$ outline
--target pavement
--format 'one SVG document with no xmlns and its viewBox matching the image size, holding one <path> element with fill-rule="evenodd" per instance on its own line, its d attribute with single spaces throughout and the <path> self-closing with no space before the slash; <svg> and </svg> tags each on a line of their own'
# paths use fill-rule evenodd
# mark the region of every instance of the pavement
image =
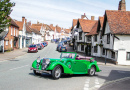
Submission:
<svg viewBox="0 0 130 90">
<path fill-rule="evenodd" d="M 0 61 L 10 60 L 15 58 L 19 56 L 25 55 L 27 53 L 28 49 L 29 48 L 24 48 L 22 49 L 16 49 L 12 51 L 8 52 L 0 53 Z"/>
</svg>

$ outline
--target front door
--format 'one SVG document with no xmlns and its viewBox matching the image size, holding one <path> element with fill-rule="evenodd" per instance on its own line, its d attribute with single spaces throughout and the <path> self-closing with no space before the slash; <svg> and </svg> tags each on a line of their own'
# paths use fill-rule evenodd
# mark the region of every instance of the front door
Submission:
<svg viewBox="0 0 130 90">
<path fill-rule="evenodd" d="M 85 47 L 85 52 L 87 56 L 91 56 L 91 46 L 89 45 L 87 45 L 86 49 Z"/>
<path fill-rule="evenodd" d="M 74 60 L 73 63 L 73 67 L 72 68 L 73 72 L 78 72 L 76 73 L 81 72 L 86 72 L 87 70 L 87 64 L 86 60 Z"/>
</svg>

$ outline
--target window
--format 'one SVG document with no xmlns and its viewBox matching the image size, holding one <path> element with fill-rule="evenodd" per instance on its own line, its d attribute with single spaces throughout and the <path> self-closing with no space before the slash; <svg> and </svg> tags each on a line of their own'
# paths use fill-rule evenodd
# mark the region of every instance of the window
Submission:
<svg viewBox="0 0 130 90">
<path fill-rule="evenodd" d="M 97 35 L 95 35 L 95 42 L 97 42 Z"/>
<path fill-rule="evenodd" d="M 12 26 L 11 28 L 11 36 L 12 34 Z"/>
<path fill-rule="evenodd" d="M 79 40 L 82 40 L 82 32 L 79 32 Z"/>
<path fill-rule="evenodd" d="M 130 52 L 127 52 L 127 60 L 130 60 Z"/>
<path fill-rule="evenodd" d="M 90 42 L 91 40 L 91 36 L 88 36 L 87 41 Z"/>
<path fill-rule="evenodd" d="M 110 34 L 108 34 L 107 37 L 107 44 L 110 44 Z"/>
<path fill-rule="evenodd" d="M 77 36 L 75 36 L 75 40 L 77 40 Z"/>
<path fill-rule="evenodd" d="M 8 41 L 6 41 L 6 45 L 8 45 Z"/>
<path fill-rule="evenodd" d="M 94 53 L 97 53 L 98 49 L 98 47 L 96 46 L 94 46 Z"/>
<path fill-rule="evenodd" d="M 15 27 L 14 29 L 14 37 L 15 35 Z"/>
<path fill-rule="evenodd" d="M 115 60 L 115 52 L 112 52 L 111 58 L 114 58 Z"/>
<path fill-rule="evenodd" d="M 18 29 L 16 29 L 16 37 L 18 34 Z"/>
<path fill-rule="evenodd" d="M 84 45 L 81 45 L 81 51 L 84 51 Z"/>
<path fill-rule="evenodd" d="M 103 47 L 103 51 L 102 55 L 105 55 L 105 49 Z"/>
<path fill-rule="evenodd" d="M 102 39 L 102 33 L 100 33 L 100 39 Z"/>
</svg>

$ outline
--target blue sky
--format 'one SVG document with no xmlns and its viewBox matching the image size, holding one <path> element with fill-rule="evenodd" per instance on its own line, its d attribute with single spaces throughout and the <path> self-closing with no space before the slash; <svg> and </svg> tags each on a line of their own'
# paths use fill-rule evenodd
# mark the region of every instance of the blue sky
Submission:
<svg viewBox="0 0 130 90">
<path fill-rule="evenodd" d="M 22 20 L 22 16 L 26 16 L 24 17 L 28 20 L 26 21 L 31 21 L 33 23 L 37 23 L 37 21 L 44 23 L 50 25 L 48 24 L 59 25 L 61 27 L 66 28 L 70 28 L 72 25 L 72 21 L 73 19 L 77 19 L 79 18 L 85 13 L 88 18 L 90 19 L 91 16 L 95 16 L 95 19 L 98 19 L 99 16 L 103 16 L 106 9 L 107 10 L 116 10 L 118 9 L 118 5 L 120 0 L 11 0 L 11 2 L 15 2 L 16 4 L 14 8 L 13 6 L 13 12 L 12 10 L 11 16 L 12 18 L 20 21 Z M 129 7 L 130 1 L 130 0 L 126 0 L 126 7 L 127 11 L 130 11 L 130 5 Z"/>
</svg>

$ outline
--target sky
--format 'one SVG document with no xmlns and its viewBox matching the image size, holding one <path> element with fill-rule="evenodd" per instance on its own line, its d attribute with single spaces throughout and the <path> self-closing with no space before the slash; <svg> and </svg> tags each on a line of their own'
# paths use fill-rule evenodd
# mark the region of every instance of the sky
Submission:
<svg viewBox="0 0 130 90">
<path fill-rule="evenodd" d="M 54 26 L 57 25 L 64 28 L 68 28 L 72 27 L 72 23 L 73 19 L 77 19 L 82 17 L 80 16 L 83 15 L 85 13 L 88 18 L 91 19 L 91 16 L 95 16 L 96 21 L 97 20 L 99 16 L 103 16 L 105 12 L 105 10 L 118 10 L 118 5 L 120 0 L 11 0 L 11 2 L 15 2 L 15 6 L 12 9 L 14 10 L 11 13 L 10 17 L 16 20 L 21 21 L 23 16 L 27 19 L 28 23 L 30 20 L 32 24 L 36 24 L 38 20 L 40 23 L 49 24 L 47 25 L 53 24 Z M 130 11 L 130 0 L 126 0 L 126 10 L 129 11 Z"/>
</svg>

